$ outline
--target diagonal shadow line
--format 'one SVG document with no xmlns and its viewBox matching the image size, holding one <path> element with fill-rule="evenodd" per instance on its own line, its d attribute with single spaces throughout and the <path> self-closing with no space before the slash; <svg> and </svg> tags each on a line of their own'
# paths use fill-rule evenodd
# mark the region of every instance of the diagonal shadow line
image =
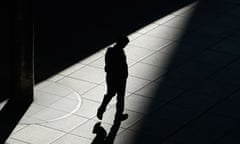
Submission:
<svg viewBox="0 0 240 144">
<path fill-rule="evenodd" d="M 99 2 L 95 1 L 93 6 L 92 2 L 77 2 L 69 1 L 68 3 L 61 1 L 34 0 L 35 12 L 34 10 L 36 27 L 35 31 L 36 36 L 35 47 L 35 83 L 38 83 L 46 79 L 64 69 L 70 66 L 96 52 L 102 48 L 114 42 L 118 36 L 123 34 L 126 35 L 130 34 L 142 27 L 194 1 L 195 0 L 184 0 L 180 1 L 172 0 L 165 0 L 161 1 L 151 0 L 147 0 L 135 2 L 135 1 L 130 2 L 126 0 L 120 1 L 104 1 Z"/>
</svg>

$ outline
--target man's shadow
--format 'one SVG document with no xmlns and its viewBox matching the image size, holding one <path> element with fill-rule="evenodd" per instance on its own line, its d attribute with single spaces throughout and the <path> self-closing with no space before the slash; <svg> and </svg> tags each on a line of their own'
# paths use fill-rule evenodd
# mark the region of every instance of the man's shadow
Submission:
<svg viewBox="0 0 240 144">
<path fill-rule="evenodd" d="M 98 109 L 97 114 L 98 119 L 102 120 L 103 114 L 105 111 L 107 106 L 113 97 L 117 94 L 117 101 L 116 108 L 117 110 L 115 116 L 114 123 L 108 135 L 107 134 L 106 130 L 102 127 L 100 122 L 96 123 L 93 129 L 93 133 L 97 134 L 92 143 L 93 144 L 113 144 L 115 138 L 120 127 L 122 121 L 126 120 L 128 118 L 128 114 L 124 114 L 124 101 L 126 85 L 128 74 L 128 68 L 126 56 L 124 50 L 123 50 L 129 42 L 129 40 L 127 36 L 122 35 L 118 39 L 115 46 L 111 47 L 108 48 L 105 57 L 105 65 L 104 69 L 106 73 L 107 94 L 105 94 L 102 103 Z"/>
<path fill-rule="evenodd" d="M 107 134 L 106 130 L 101 126 L 101 122 L 97 122 L 94 127 L 92 133 L 96 134 L 96 135 L 91 144 L 113 144 L 116 137 L 118 131 L 120 127 L 122 121 L 120 118 L 119 120 L 115 120 L 113 125 L 112 126 L 108 135 Z"/>
</svg>

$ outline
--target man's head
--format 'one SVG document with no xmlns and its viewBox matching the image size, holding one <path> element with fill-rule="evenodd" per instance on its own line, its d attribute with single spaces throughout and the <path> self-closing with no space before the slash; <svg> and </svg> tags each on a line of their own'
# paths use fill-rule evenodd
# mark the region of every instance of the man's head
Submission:
<svg viewBox="0 0 240 144">
<path fill-rule="evenodd" d="M 120 36 L 117 41 L 115 47 L 120 48 L 124 48 L 129 42 L 129 40 L 127 36 Z"/>
</svg>

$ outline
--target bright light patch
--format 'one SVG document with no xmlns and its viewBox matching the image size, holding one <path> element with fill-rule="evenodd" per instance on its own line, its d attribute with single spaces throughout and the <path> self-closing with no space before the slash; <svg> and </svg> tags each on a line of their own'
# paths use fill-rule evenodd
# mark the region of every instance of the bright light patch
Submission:
<svg viewBox="0 0 240 144">
<path fill-rule="evenodd" d="M 129 114 L 129 118 L 123 126 L 129 127 L 143 117 L 152 101 L 154 89 L 157 87 L 168 67 L 169 61 L 180 38 L 191 17 L 198 2 L 195 2 L 168 15 L 148 25 L 129 35 L 130 42 L 125 49 L 129 68 L 129 77 L 127 87 L 126 103 L 125 107 Z M 61 120 L 69 116 L 74 114 L 78 111 L 83 117 L 91 119 L 96 116 L 96 110 L 100 103 L 105 91 L 96 87 L 105 86 L 104 58 L 106 49 L 105 48 L 66 69 L 60 72 L 56 75 L 41 83 L 35 86 L 34 91 L 34 102 L 24 116 L 19 124 L 36 124 L 50 122 L 54 123 L 56 121 Z M 110 109 L 115 108 L 115 101 L 111 104 Z M 97 95 L 91 95 L 92 90 L 96 91 Z M 106 114 L 112 112 L 109 110 Z M 104 120 L 108 122 L 113 120 Z M 124 142 L 125 144 L 127 139 L 126 138 Z"/>
</svg>

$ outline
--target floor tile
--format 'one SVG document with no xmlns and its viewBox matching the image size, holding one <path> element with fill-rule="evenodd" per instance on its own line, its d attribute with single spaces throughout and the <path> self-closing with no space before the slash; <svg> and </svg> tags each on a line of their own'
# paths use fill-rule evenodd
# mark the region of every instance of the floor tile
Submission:
<svg viewBox="0 0 240 144">
<path fill-rule="evenodd" d="M 39 111 L 46 109 L 44 108 L 48 108 L 46 107 L 50 105 L 44 106 L 40 105 L 34 102 L 34 103 L 31 104 L 27 111 L 26 110 L 25 116 L 31 116 L 37 113 L 37 112 L 41 112 Z"/>
<path fill-rule="evenodd" d="M 65 135 L 59 139 L 52 143 L 53 144 L 90 144 L 90 140 L 85 138 L 80 137 L 69 134 L 67 134 Z"/>
<path fill-rule="evenodd" d="M 128 70 L 131 66 L 132 66 L 138 62 L 133 60 L 132 60 L 127 57 Z"/>
<path fill-rule="evenodd" d="M 163 24 L 167 22 L 176 16 L 172 15 L 168 15 L 166 16 L 165 16 L 159 19 L 154 22 L 155 24 L 159 24 L 159 25 Z"/>
<path fill-rule="evenodd" d="M 235 70 L 240 69 L 240 60 L 237 60 L 227 66 L 227 69 L 234 71 Z"/>
<path fill-rule="evenodd" d="M 113 43 L 111 44 L 110 44 L 101 49 L 97 51 L 97 54 L 99 54 L 103 56 L 105 55 L 106 51 L 107 48 L 112 47 Z"/>
<path fill-rule="evenodd" d="M 151 30 L 152 30 L 158 26 L 157 24 L 150 24 L 142 28 L 137 31 L 138 33 L 142 33 L 143 34 Z"/>
<path fill-rule="evenodd" d="M 48 106 L 61 99 L 62 97 L 56 95 L 41 91 L 36 91 L 34 95 L 34 103 L 35 103 L 42 106 Z"/>
<path fill-rule="evenodd" d="M 5 144 L 27 144 L 27 143 L 17 140 L 10 138 L 9 137 Z"/>
<path fill-rule="evenodd" d="M 156 89 L 158 88 L 159 84 L 155 82 L 151 83 L 142 88 L 135 92 L 133 92 L 139 95 L 141 95 L 147 97 L 153 97 L 155 94 Z"/>
<path fill-rule="evenodd" d="M 84 67 L 84 65 L 79 63 L 78 63 L 76 64 L 75 64 L 67 68 L 59 73 L 60 74 L 66 76 Z"/>
<path fill-rule="evenodd" d="M 176 51 L 177 45 L 177 43 L 174 43 L 174 42 L 164 47 L 160 50 L 160 52 L 168 54 L 169 56 L 173 56 L 175 51 Z"/>
<path fill-rule="evenodd" d="M 89 66 L 87 66 L 83 68 L 78 71 L 75 72 L 70 75 L 70 77 L 71 77 L 82 80 L 87 81 L 94 83 L 100 83 L 104 80 L 105 74 L 103 69 L 93 67 Z"/>
<path fill-rule="evenodd" d="M 16 126 L 12 132 L 12 134 L 17 132 L 22 129 L 28 126 L 29 125 L 20 124 Z"/>
<path fill-rule="evenodd" d="M 165 70 L 162 68 L 161 68 L 154 66 L 146 64 L 140 63 L 138 63 L 136 64 L 129 69 L 129 74 L 133 76 L 139 77 L 147 80 L 154 80 L 158 78 L 159 77 L 164 74 Z"/>
<path fill-rule="evenodd" d="M 135 32 L 131 34 L 128 36 L 128 37 L 130 41 L 132 41 L 142 35 L 143 34 Z"/>
<path fill-rule="evenodd" d="M 87 122 L 76 128 L 69 133 L 73 134 L 86 138 L 90 139 L 94 137 L 96 135 L 92 133 L 94 126 L 98 121 L 96 120 L 88 120 Z"/>
<path fill-rule="evenodd" d="M 95 101 L 102 102 L 103 98 L 106 93 L 106 88 L 102 85 L 100 85 L 94 88 L 90 91 L 86 93 L 83 95 L 81 96 L 84 98 L 89 99 Z"/>
<path fill-rule="evenodd" d="M 130 76 L 128 76 L 126 88 L 127 93 L 128 92 L 134 92 L 148 84 L 150 82 L 147 80 L 141 79 L 136 77 Z"/>
<path fill-rule="evenodd" d="M 96 53 L 80 61 L 81 64 L 85 65 L 90 63 L 96 60 L 101 57 L 102 57 L 102 54 L 100 53 Z"/>
<path fill-rule="evenodd" d="M 165 40 L 175 41 L 179 39 L 182 31 L 179 29 L 178 29 L 171 27 L 160 25 L 162 26 L 159 26 L 153 30 L 147 33 L 146 35 L 152 36 L 164 39 Z M 157 43 L 156 41 L 155 43 Z"/>
<path fill-rule="evenodd" d="M 104 69 L 105 63 L 105 57 L 104 56 L 91 63 L 88 65 L 93 66 L 99 68 Z"/>
<path fill-rule="evenodd" d="M 34 118 L 41 120 L 47 121 L 51 121 L 62 117 L 68 114 L 69 113 L 64 112 L 49 108 L 45 109 L 31 116 Z"/>
<path fill-rule="evenodd" d="M 232 16 L 233 15 L 237 17 L 240 17 L 240 7 L 238 7 L 233 9 L 229 12 Z"/>
<path fill-rule="evenodd" d="M 46 123 L 41 124 L 41 125 L 51 128 L 56 129 L 60 131 L 68 132 L 72 130 L 88 120 L 88 119 L 80 117 L 81 116 L 71 115 L 70 116 L 57 121 Z"/>
<path fill-rule="evenodd" d="M 48 106 L 51 108 L 62 111 L 70 113 L 74 111 L 76 109 L 80 107 L 81 103 L 81 99 L 79 99 L 79 101 L 72 100 L 65 98 L 63 98 L 54 103 Z"/>
<path fill-rule="evenodd" d="M 39 90 L 50 85 L 54 83 L 55 82 L 49 81 L 44 81 L 39 83 L 35 85 L 34 84 L 34 89 L 37 90 Z"/>
<path fill-rule="evenodd" d="M 24 141 L 28 143 L 35 144 L 47 144 L 52 142 L 63 135 L 64 133 L 54 130 L 44 127 L 37 125 L 31 125 L 26 128 L 21 130 L 13 135 L 12 137 L 19 140 Z"/>
<path fill-rule="evenodd" d="M 135 61 L 137 61 L 144 58 L 145 57 L 153 53 L 155 51 L 150 50 L 135 46 L 131 45 L 128 45 L 125 49 L 126 56 L 129 57 L 127 58 Z"/>
<path fill-rule="evenodd" d="M 46 92 L 52 94 L 54 94 L 58 96 L 65 96 L 72 92 L 72 90 L 67 87 L 57 83 L 52 83 L 52 84 L 45 87 L 41 89 L 41 91 Z"/>
<path fill-rule="evenodd" d="M 168 67 L 169 63 L 169 59 L 171 59 L 171 56 L 167 54 L 165 54 L 161 52 L 155 52 L 155 53 L 151 55 L 146 58 L 145 58 L 142 60 L 140 61 L 143 63 L 149 64 L 161 67 L 166 67 L 164 68 Z"/>
<path fill-rule="evenodd" d="M 240 55 L 240 51 L 238 46 L 240 43 L 240 41 L 239 40 L 225 39 L 225 40 L 219 43 L 219 44 L 212 48 L 212 49 L 222 52 L 232 54 L 236 54 Z"/>
<path fill-rule="evenodd" d="M 144 118 L 138 121 L 134 124 L 129 127 L 128 130 L 136 132 L 139 132 L 141 130 L 144 123 Z"/>
<path fill-rule="evenodd" d="M 100 105 L 101 104 L 90 100 L 89 100 L 82 98 L 82 102 L 81 107 L 74 113 L 77 115 L 89 118 L 93 118 L 92 117 L 96 116 L 97 110 L 97 109 Z"/>
<path fill-rule="evenodd" d="M 171 14 L 176 15 L 185 16 L 183 15 L 191 14 L 193 11 L 195 7 L 198 3 L 198 1 L 195 2 L 190 4 L 178 10 Z"/>
<path fill-rule="evenodd" d="M 64 76 L 62 75 L 57 75 L 59 74 L 55 75 L 49 78 L 48 80 L 50 81 L 57 82 L 59 80 L 64 78 Z"/>
<path fill-rule="evenodd" d="M 48 121 L 38 119 L 33 117 L 27 116 L 23 116 L 19 122 L 19 124 L 29 125 L 30 124 L 38 124 L 47 122 Z"/>
<path fill-rule="evenodd" d="M 126 103 L 126 109 L 137 112 L 142 113 L 147 113 L 149 108 L 150 107 L 152 103 L 152 99 L 151 99 L 147 97 L 140 96 L 132 94 L 132 96 L 131 94 L 128 98 L 127 96 L 125 103 Z"/>
<path fill-rule="evenodd" d="M 151 50 L 158 50 L 162 48 L 170 43 L 171 43 L 171 41 L 163 39 L 156 37 L 149 36 L 145 35 L 141 36 L 136 39 L 130 43 L 130 44 L 141 47 Z"/>
<path fill-rule="evenodd" d="M 127 130 L 123 132 L 118 136 L 117 136 L 114 142 L 114 144 L 133 144 L 136 136 L 137 134 L 137 132 L 134 132 L 132 131 Z"/>
<path fill-rule="evenodd" d="M 76 93 L 70 93 L 70 94 L 65 97 L 65 98 L 76 101 L 79 101 L 79 95 L 76 95 Z M 80 98 L 81 100 L 81 95 Z"/>
<path fill-rule="evenodd" d="M 73 89 L 80 95 L 81 95 L 87 91 L 91 89 L 95 86 L 95 84 L 88 82 L 84 81 L 71 78 L 65 77 L 65 78 L 57 82 L 65 86 L 69 87 Z"/>
<path fill-rule="evenodd" d="M 185 29 L 186 28 L 188 23 L 190 20 L 190 18 L 188 17 L 182 17 L 176 16 L 176 17 L 170 20 L 163 25 L 168 26 L 181 29 Z"/>
<path fill-rule="evenodd" d="M 197 64 L 199 61 L 199 65 L 203 64 L 206 65 L 212 65 L 210 66 L 215 67 L 219 69 L 220 68 L 222 68 L 229 65 L 232 62 L 238 59 L 238 57 L 236 56 L 230 55 L 226 53 L 222 53 L 214 51 L 208 50 L 204 51 L 203 53 L 199 54 L 200 55 L 196 57 L 195 56 L 194 61 L 195 59 Z"/>
</svg>

